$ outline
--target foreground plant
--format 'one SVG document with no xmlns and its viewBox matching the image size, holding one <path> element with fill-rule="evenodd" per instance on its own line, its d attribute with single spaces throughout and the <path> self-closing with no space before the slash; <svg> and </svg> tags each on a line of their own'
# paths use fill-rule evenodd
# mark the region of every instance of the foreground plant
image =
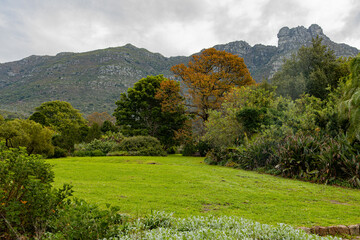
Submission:
<svg viewBox="0 0 360 240">
<path fill-rule="evenodd" d="M 3 142 L 0 142 L 0 239 L 20 239 L 35 238 L 40 239 L 44 233 L 49 223 L 49 217 L 55 215 L 59 206 L 63 203 L 64 199 L 71 195 L 72 191 L 70 186 L 65 184 L 62 189 L 54 190 L 51 184 L 54 178 L 54 174 L 49 163 L 45 163 L 40 155 L 28 155 L 25 148 L 21 148 L 17 149 L 13 148 L 8 149 Z"/>
<path fill-rule="evenodd" d="M 280 224 L 273 226 L 235 217 L 224 216 L 220 217 L 208 216 L 196 216 L 185 218 L 176 218 L 169 214 L 162 212 L 154 212 L 149 216 L 143 219 L 139 219 L 128 225 L 126 229 L 116 237 L 110 239 L 114 240 L 141 239 L 190 239 L 194 240 L 207 239 L 222 239 L 226 240 L 235 239 L 261 239 L 265 240 L 288 239 L 300 240 L 321 239 L 323 240 L 340 239 L 336 237 L 322 237 L 315 235 L 307 235 L 304 231 L 297 229 L 285 224 Z"/>
</svg>

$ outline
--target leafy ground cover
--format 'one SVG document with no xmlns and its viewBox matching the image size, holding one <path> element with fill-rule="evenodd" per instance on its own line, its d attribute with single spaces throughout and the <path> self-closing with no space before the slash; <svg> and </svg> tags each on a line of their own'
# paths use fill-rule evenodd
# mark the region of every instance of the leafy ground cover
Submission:
<svg viewBox="0 0 360 240">
<path fill-rule="evenodd" d="M 175 217 L 186 217 L 196 215 L 212 215 L 217 216 L 224 215 L 241 217 L 268 224 L 285 223 L 295 226 L 334 225 L 342 224 L 347 225 L 360 223 L 360 190 L 314 184 L 252 172 L 217 166 L 211 166 L 203 163 L 203 158 L 185 157 L 177 155 L 172 155 L 165 157 L 78 157 L 46 160 L 54 165 L 55 179 L 55 187 L 59 187 L 64 183 L 70 183 L 74 186 L 75 196 L 100 205 L 110 204 L 120 206 L 122 212 L 138 216 L 146 215 L 153 211 L 173 212 Z"/>
</svg>

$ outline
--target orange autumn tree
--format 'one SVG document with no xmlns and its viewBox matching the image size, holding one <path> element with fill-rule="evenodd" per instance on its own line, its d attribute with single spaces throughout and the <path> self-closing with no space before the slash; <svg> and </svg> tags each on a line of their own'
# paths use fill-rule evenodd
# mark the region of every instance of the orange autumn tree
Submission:
<svg viewBox="0 0 360 240">
<path fill-rule="evenodd" d="M 165 80 L 160 83 L 160 87 L 157 92 L 155 96 L 155 99 L 160 100 L 161 104 L 162 111 L 165 112 L 175 112 L 185 110 L 184 107 L 184 98 L 180 93 L 180 83 L 174 80 L 170 80 L 168 79 L 166 80 Z"/>
<path fill-rule="evenodd" d="M 220 51 L 213 48 L 204 50 L 200 55 L 194 55 L 187 66 L 183 64 L 175 65 L 171 69 L 175 76 L 180 78 L 187 88 L 185 95 L 187 99 L 187 105 L 192 112 L 196 115 L 204 122 L 208 119 L 208 111 L 214 109 L 219 109 L 223 100 L 225 93 L 235 86 L 240 86 L 251 85 L 255 83 L 248 70 L 244 62 L 243 58 L 224 51 Z"/>
</svg>

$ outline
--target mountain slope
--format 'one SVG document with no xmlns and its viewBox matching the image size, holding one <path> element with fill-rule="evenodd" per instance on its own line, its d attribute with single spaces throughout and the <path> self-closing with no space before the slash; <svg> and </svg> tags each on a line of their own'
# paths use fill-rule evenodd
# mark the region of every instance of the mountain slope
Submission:
<svg viewBox="0 0 360 240">
<path fill-rule="evenodd" d="M 140 49 L 129 44 L 123 47 L 111 48 L 82 53 L 60 53 L 55 56 L 31 56 L 19 61 L 0 64 L 0 109 L 27 114 L 33 112 L 35 107 L 46 101 L 55 100 L 62 100 L 70 102 L 73 106 L 86 114 L 105 111 L 112 112 L 115 107 L 115 101 L 119 99 L 120 93 L 124 92 L 138 80 L 149 75 L 164 74 L 167 78 L 172 76 L 170 69 L 172 65 L 189 62 L 189 57 L 165 57 L 160 54 L 150 52 L 145 49 Z M 332 41 L 325 35 L 320 27 L 314 24 L 307 29 L 303 26 L 290 29 L 286 27 L 279 30 L 278 37 L 278 46 L 267 46 L 259 44 L 252 46 L 242 40 L 214 46 L 217 50 L 224 50 L 243 57 L 253 77 L 258 81 L 269 78 L 281 67 L 283 60 L 293 54 L 303 45 L 307 46 L 311 44 L 311 39 L 318 35 L 323 38 L 323 43 L 333 49 L 336 55 L 348 57 L 357 55 L 359 50 L 344 44 L 338 44 Z"/>
<path fill-rule="evenodd" d="M 179 57 L 167 58 L 159 54 L 150 52 L 144 49 L 139 49 L 129 44 L 123 47 L 106 49 L 83 53 L 61 53 L 53 57 L 47 56 L 31 56 L 20 61 L 2 64 L 0 66 L 0 108 L 13 111 L 30 112 L 44 101 L 57 100 L 62 100 L 70 102 L 74 107 L 79 109 L 85 113 L 90 113 L 96 111 L 105 111 L 112 112 L 115 106 L 114 102 L 119 98 L 120 93 L 124 92 L 138 80 L 149 75 L 163 74 L 170 77 L 170 67 L 181 62 L 186 62 L 186 57 Z"/>
</svg>

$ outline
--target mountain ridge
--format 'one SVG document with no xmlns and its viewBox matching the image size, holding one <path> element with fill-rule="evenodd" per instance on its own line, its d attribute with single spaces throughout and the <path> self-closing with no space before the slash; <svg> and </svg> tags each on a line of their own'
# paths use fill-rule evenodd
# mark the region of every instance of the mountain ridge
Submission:
<svg viewBox="0 0 360 240">
<path fill-rule="evenodd" d="M 68 101 L 77 109 L 86 114 L 105 111 L 112 112 L 115 107 L 115 101 L 119 99 L 120 93 L 124 92 L 140 79 L 149 75 L 155 75 L 162 74 L 166 77 L 172 77 L 171 66 L 181 63 L 187 63 L 191 56 L 180 56 L 166 57 L 159 53 L 153 53 L 144 48 L 138 48 L 129 43 L 124 46 L 101 49 L 79 53 L 61 52 L 53 56 L 39 56 L 33 55 L 17 61 L 0 64 L 0 109 L 29 114 L 44 101 L 59 100 Z M 333 50 L 337 57 L 342 56 L 346 57 L 358 55 L 359 50 L 345 44 L 338 44 L 330 40 L 323 32 L 320 26 L 313 24 L 308 29 L 302 26 L 294 28 L 283 27 L 278 31 L 278 46 L 271 46 L 260 44 L 251 45 L 244 41 L 236 41 L 225 44 L 217 44 L 214 48 L 232 53 L 244 58 L 245 63 L 253 77 L 258 81 L 269 78 L 281 67 L 283 60 L 293 54 L 303 45 L 307 46 L 311 44 L 311 39 L 318 35 L 323 39 L 323 43 Z"/>
</svg>

